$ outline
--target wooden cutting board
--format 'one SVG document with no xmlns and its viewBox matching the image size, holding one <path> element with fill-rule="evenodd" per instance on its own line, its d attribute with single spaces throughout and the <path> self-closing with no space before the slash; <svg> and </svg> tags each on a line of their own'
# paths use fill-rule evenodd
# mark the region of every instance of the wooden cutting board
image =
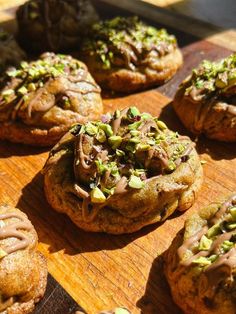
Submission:
<svg viewBox="0 0 236 314">
<path fill-rule="evenodd" d="M 44 299 L 37 307 L 35 313 L 60 314 L 74 313 L 77 308 L 76 303 L 67 296 L 66 291 L 88 314 L 93 314 L 105 309 L 111 309 L 117 306 L 124 306 L 128 308 L 135 314 L 141 312 L 145 314 L 177 314 L 182 313 L 172 301 L 168 286 L 163 275 L 162 262 L 162 254 L 169 246 L 177 232 L 183 227 L 184 221 L 189 214 L 221 196 L 236 191 L 236 145 L 216 142 L 200 137 L 195 143 L 202 160 L 207 161 L 204 165 L 204 182 L 198 198 L 193 207 L 183 214 L 176 213 L 165 222 L 152 225 L 130 235 L 112 236 L 113 235 L 87 233 L 79 229 L 64 215 L 54 212 L 47 203 L 43 191 L 43 178 L 40 172 L 48 155 L 47 149 L 29 147 L 22 145 L 4 142 L 0 142 L 0 203 L 8 203 L 19 208 L 27 214 L 37 230 L 39 238 L 39 250 L 47 257 L 49 272 L 57 281 L 50 276 L 49 281 L 48 291 Z M 203 59 L 208 58 L 212 60 L 228 55 L 230 52 L 226 49 L 168 27 L 178 37 L 184 56 L 184 66 L 172 80 L 163 86 L 157 89 L 122 97 L 104 99 L 105 110 L 110 111 L 132 105 L 137 106 L 140 110 L 149 112 L 162 118 L 172 129 L 184 134 L 189 134 L 177 118 L 171 106 L 171 100 L 180 81 Z M 104 16 L 128 13 L 99 2 L 98 7 Z"/>
</svg>

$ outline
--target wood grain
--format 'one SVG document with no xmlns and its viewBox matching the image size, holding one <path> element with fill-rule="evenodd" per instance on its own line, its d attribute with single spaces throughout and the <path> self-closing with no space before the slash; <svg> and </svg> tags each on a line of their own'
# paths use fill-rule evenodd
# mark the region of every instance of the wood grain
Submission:
<svg viewBox="0 0 236 314">
<path fill-rule="evenodd" d="M 103 234 L 97 234 L 87 233 L 75 227 L 67 216 L 54 212 L 46 202 L 43 191 L 43 179 L 40 171 L 48 157 L 48 150 L 29 147 L 22 145 L 4 142 L 0 142 L 0 203 L 8 203 L 19 208 L 28 214 L 38 233 L 40 242 L 39 247 L 40 251 L 44 253 L 48 260 L 49 271 L 53 276 L 78 303 L 90 314 L 94 314 L 102 310 L 122 306 L 129 308 L 133 314 L 139 313 L 150 314 L 177 314 L 181 313 L 172 301 L 162 270 L 162 253 L 167 249 L 175 235 L 183 225 L 185 219 L 189 214 L 217 198 L 236 190 L 236 149 L 235 144 L 218 143 L 201 137 L 195 143 L 202 160 L 206 161 L 204 168 L 205 179 L 199 196 L 193 207 L 184 214 L 176 214 L 171 217 L 166 222 L 147 227 L 140 231 L 130 235 L 114 236 Z M 176 116 L 171 106 L 171 99 L 179 83 L 199 61 L 206 58 L 215 59 L 228 55 L 230 51 L 208 42 L 198 40 L 194 37 L 176 31 L 185 57 L 185 62 L 183 67 L 171 81 L 157 90 L 152 90 L 127 96 L 104 99 L 105 110 L 109 111 L 135 104 L 141 110 L 160 116 L 173 129 L 183 134 L 188 134 Z M 59 302 L 60 296 L 54 297 L 54 293 L 49 294 L 49 304 L 54 304 L 47 312 L 43 312 L 40 304 L 36 313 L 67 314 L 66 310 L 57 310 L 55 300 Z"/>
</svg>

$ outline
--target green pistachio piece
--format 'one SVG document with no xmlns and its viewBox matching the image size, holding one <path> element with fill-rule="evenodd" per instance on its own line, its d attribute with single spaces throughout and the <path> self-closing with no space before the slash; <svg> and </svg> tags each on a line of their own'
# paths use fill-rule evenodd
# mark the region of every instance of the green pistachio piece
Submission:
<svg viewBox="0 0 236 314">
<path fill-rule="evenodd" d="M 150 149 L 152 147 L 148 144 L 145 144 L 141 143 L 137 145 L 137 150 L 142 151 L 146 151 Z"/>
<path fill-rule="evenodd" d="M 24 86 L 20 87 L 17 91 L 20 95 L 24 95 L 27 94 L 28 91 L 26 87 Z"/>
<path fill-rule="evenodd" d="M 109 124 L 101 123 L 99 126 L 99 128 L 103 130 L 106 134 L 106 135 L 110 137 L 111 136 L 113 135 L 113 131 L 110 125 Z"/>
<path fill-rule="evenodd" d="M 9 254 L 4 250 L 1 248 L 0 249 L 0 260 L 6 256 Z"/>
<path fill-rule="evenodd" d="M 123 308 L 119 308 L 121 307 L 115 309 L 115 313 L 113 314 L 130 314 L 130 313 L 127 309 Z"/>
<path fill-rule="evenodd" d="M 2 91 L 1 95 L 4 97 L 10 96 L 10 95 L 14 94 L 14 90 L 12 89 L 8 89 L 3 91 Z"/>
<path fill-rule="evenodd" d="M 152 118 L 151 114 L 147 113 L 142 113 L 141 116 L 142 120 L 147 120 L 152 119 Z"/>
<path fill-rule="evenodd" d="M 138 176 L 132 175 L 131 175 L 128 183 L 129 187 L 136 189 L 140 189 L 144 187 L 144 183 Z"/>
<path fill-rule="evenodd" d="M 226 223 L 226 228 L 230 230 L 236 229 L 236 222 L 230 222 Z"/>
<path fill-rule="evenodd" d="M 19 71 L 17 69 L 13 68 L 14 69 L 11 69 L 7 71 L 6 70 L 6 74 L 10 77 L 16 77 L 18 75 Z"/>
<path fill-rule="evenodd" d="M 211 262 L 212 264 L 218 257 L 218 255 L 214 254 L 209 257 L 208 258 Z"/>
<path fill-rule="evenodd" d="M 236 206 L 232 207 L 229 209 L 229 211 L 234 221 L 236 221 Z"/>
<path fill-rule="evenodd" d="M 121 136 L 117 136 L 113 135 L 114 136 L 110 136 L 108 139 L 108 142 L 109 144 L 114 150 L 119 147 L 122 142 L 122 138 Z"/>
<path fill-rule="evenodd" d="M 140 139 L 137 137 L 133 137 L 130 139 L 129 140 L 130 143 L 139 144 L 140 143 Z"/>
<path fill-rule="evenodd" d="M 117 109 L 114 114 L 114 118 L 117 119 L 120 117 L 120 110 Z"/>
<path fill-rule="evenodd" d="M 201 252 L 201 250 L 205 251 L 209 250 L 211 246 L 213 241 L 210 239 L 208 239 L 204 234 L 201 238 L 198 248 Z"/>
<path fill-rule="evenodd" d="M 98 130 L 98 127 L 93 124 L 90 122 L 88 122 L 85 126 L 85 132 L 90 135 L 92 136 L 93 135 L 97 134 Z"/>
<path fill-rule="evenodd" d="M 221 233 L 221 231 L 220 224 L 218 223 L 214 225 L 210 228 L 209 229 L 207 232 L 206 236 L 209 238 L 213 237 Z"/>
<path fill-rule="evenodd" d="M 120 157 L 125 155 L 125 152 L 119 149 L 116 149 L 116 155 Z"/>
<path fill-rule="evenodd" d="M 203 266 L 207 266 L 211 264 L 211 260 L 210 262 L 209 258 L 205 257 L 201 257 L 203 256 L 199 257 L 192 261 L 194 262 L 191 263 L 198 264 L 199 264 Z"/>
<path fill-rule="evenodd" d="M 106 140 L 106 136 L 105 132 L 101 129 L 99 129 L 97 135 L 96 134 L 96 138 L 100 143 L 104 143 Z"/>
<path fill-rule="evenodd" d="M 108 188 L 103 188 L 102 192 L 103 192 L 109 195 L 113 195 L 115 190 L 115 188 L 107 189 Z"/>
<path fill-rule="evenodd" d="M 130 107 L 127 114 L 128 114 L 128 116 L 134 117 L 140 115 L 140 114 L 139 110 L 135 107 Z"/>
<path fill-rule="evenodd" d="M 106 200 L 106 198 L 102 191 L 97 187 L 96 187 L 90 192 L 91 202 L 94 203 L 104 203 Z"/>
<path fill-rule="evenodd" d="M 162 121 L 161 120 L 157 120 L 156 123 L 158 127 L 162 130 L 167 129 L 167 128 L 166 124 Z"/>
<path fill-rule="evenodd" d="M 172 171 L 176 169 L 176 164 L 173 162 L 175 161 L 169 160 L 168 165 L 168 170 Z"/>
<path fill-rule="evenodd" d="M 95 163 L 97 167 L 97 169 L 99 174 L 103 174 L 104 172 L 108 170 L 108 169 L 107 165 L 103 164 L 101 160 L 99 159 L 95 161 Z"/>
<path fill-rule="evenodd" d="M 136 130 L 132 130 L 131 129 L 130 134 L 135 137 L 136 136 L 140 135 L 140 131 Z"/>
<path fill-rule="evenodd" d="M 227 252 L 234 247 L 234 243 L 230 241 L 224 241 L 221 246 L 221 248 L 225 251 L 223 252 Z"/>
<path fill-rule="evenodd" d="M 128 125 L 128 129 L 130 130 L 134 130 L 138 129 L 138 128 L 141 124 L 143 122 L 140 121 L 136 121 L 138 122 L 135 122 L 131 124 Z"/>
<path fill-rule="evenodd" d="M 30 83 L 27 88 L 28 88 L 29 91 L 35 91 L 36 89 L 36 85 L 34 83 Z"/>
<path fill-rule="evenodd" d="M 227 86 L 227 82 L 222 81 L 220 78 L 217 78 L 215 82 L 215 86 L 219 88 L 223 88 Z"/>
</svg>

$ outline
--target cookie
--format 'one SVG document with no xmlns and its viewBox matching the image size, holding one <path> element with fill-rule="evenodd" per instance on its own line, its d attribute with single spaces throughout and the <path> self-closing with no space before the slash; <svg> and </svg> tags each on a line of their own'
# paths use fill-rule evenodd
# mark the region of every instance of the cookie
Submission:
<svg viewBox="0 0 236 314">
<path fill-rule="evenodd" d="M 37 233 L 25 214 L 18 209 L 8 206 L 0 206 L 0 313 L 7 313 L 11 314 L 15 313 L 20 314 L 32 313 L 36 303 L 43 297 L 46 287 L 47 277 L 47 267 L 45 258 L 36 248 L 38 241 Z"/>
<path fill-rule="evenodd" d="M 67 131 L 71 124 L 78 122 L 83 123 L 91 119 L 96 119 L 100 117 L 103 109 L 99 86 L 95 82 L 88 71 L 86 65 L 68 55 L 57 55 L 53 53 L 44 53 L 39 60 L 31 62 L 22 62 L 19 67 L 10 69 L 6 72 L 0 93 L 0 139 L 6 139 L 10 141 L 39 146 L 47 146 L 55 144 L 60 138 Z"/>
<path fill-rule="evenodd" d="M 84 42 L 81 49 L 81 56 L 88 66 L 88 67 L 95 79 L 102 88 L 120 92 L 131 92 L 162 84 L 171 78 L 182 64 L 182 55 L 177 45 L 176 39 L 173 35 L 169 35 L 165 29 L 156 29 L 155 27 L 147 25 L 141 21 L 136 17 L 116 17 L 116 18 L 97 23 L 93 26 L 91 32 Z"/>
<path fill-rule="evenodd" d="M 18 24 L 18 37 L 21 44 L 27 51 L 34 52 L 54 51 L 52 52 L 66 51 L 77 48 L 83 37 L 87 32 L 90 25 L 98 20 L 98 16 L 94 8 L 89 0 L 38 0 L 30 0 L 19 7 L 16 13 Z"/>
<path fill-rule="evenodd" d="M 232 54 L 232 55 L 217 62 L 203 61 L 198 68 L 193 70 L 191 75 L 181 84 L 174 98 L 173 105 L 176 112 L 180 119 L 187 129 L 197 135 L 202 134 L 209 138 L 221 141 L 232 142 L 236 141 L 236 54 Z"/>
<path fill-rule="evenodd" d="M 202 181 L 202 168 L 197 154 L 194 145 L 188 137 L 181 136 L 169 130 L 163 122 L 147 113 L 140 113 L 136 107 L 132 107 L 103 116 L 101 121 L 90 122 L 84 125 L 76 124 L 60 141 L 51 151 L 43 171 L 44 175 L 44 189 L 48 201 L 54 209 L 67 214 L 77 226 L 88 231 L 112 233 L 116 234 L 129 233 L 136 231 L 147 225 L 164 220 L 177 209 L 181 211 L 188 209 L 193 203 Z"/>
<path fill-rule="evenodd" d="M 185 228 L 180 232 L 165 255 L 165 273 L 170 286 L 173 298 L 180 308 L 187 314 L 208 314 L 212 313 L 217 314 L 224 313 L 231 314 L 235 314 L 236 296 L 236 203 L 236 193 L 223 201 L 213 203 L 188 218 L 185 224 Z"/>
</svg>

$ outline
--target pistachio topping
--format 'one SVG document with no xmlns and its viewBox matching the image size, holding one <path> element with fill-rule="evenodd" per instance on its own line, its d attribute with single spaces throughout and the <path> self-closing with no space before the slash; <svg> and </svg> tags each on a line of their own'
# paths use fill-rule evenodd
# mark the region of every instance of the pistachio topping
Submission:
<svg viewBox="0 0 236 314">
<path fill-rule="evenodd" d="M 91 33 L 88 39 L 85 40 L 83 47 L 84 52 L 88 51 L 90 55 L 96 55 L 97 60 L 101 62 L 103 69 L 111 69 L 111 64 L 118 67 L 125 64 L 129 69 L 134 70 L 137 65 L 152 51 L 154 51 L 161 56 L 166 54 L 176 46 L 176 40 L 173 35 L 169 35 L 165 29 L 157 29 L 153 26 L 149 26 L 139 20 L 135 15 L 134 17 L 118 17 L 97 23 L 93 25 Z"/>
<path fill-rule="evenodd" d="M 224 93 L 229 89 L 236 85 L 236 54 L 233 54 L 228 57 L 217 62 L 213 62 L 205 60 L 201 63 L 197 69 L 193 69 L 192 74 L 189 80 L 187 88 L 185 92 L 186 95 L 194 95 L 198 94 L 199 95 L 204 94 L 207 98 L 207 96 L 212 94 L 213 92 Z"/>
<path fill-rule="evenodd" d="M 86 192 L 82 195 L 89 195 L 89 203 L 104 205 L 113 195 L 125 192 L 130 189 L 137 190 L 144 188 L 146 180 L 153 177 L 172 173 L 183 162 L 187 161 L 192 149 L 191 141 L 187 137 L 182 137 L 168 129 L 166 125 L 161 121 L 147 113 L 140 113 L 136 107 L 131 107 L 121 111 L 117 111 L 113 114 L 108 114 L 100 121 L 89 122 L 84 125 L 75 124 L 70 131 L 75 137 L 75 151 L 74 170 L 76 178 L 82 179 Z"/>
<path fill-rule="evenodd" d="M 202 229 L 201 229 L 195 234 L 184 242 L 182 246 L 177 250 L 182 264 L 188 266 L 192 264 L 196 264 L 207 272 L 211 271 L 213 268 L 224 264 L 230 268 L 232 268 L 232 256 L 234 256 L 236 252 L 236 219 L 235 212 L 236 196 L 233 196 L 217 208 L 218 209 L 214 215 Z M 193 254 L 192 256 L 187 255 L 187 259 L 184 258 L 187 250 L 192 250 Z"/>
<path fill-rule="evenodd" d="M 8 113 L 5 116 L 13 120 L 17 118 L 26 119 L 25 115 L 30 119 L 35 107 L 37 111 L 45 112 L 55 105 L 67 110 L 75 110 L 77 99 L 76 94 L 82 95 L 83 99 L 90 93 L 100 93 L 100 87 L 88 79 L 88 72 L 86 66 L 78 60 L 66 55 L 50 53 L 45 53 L 38 60 L 30 62 L 22 61 L 18 68 L 8 68 L 1 82 L 0 91 L 0 111 Z M 93 125 L 86 125 L 89 134 L 89 128 L 93 128 Z M 21 109 L 28 112 L 21 114 Z M 96 132 L 91 129 L 90 132 Z"/>
</svg>

